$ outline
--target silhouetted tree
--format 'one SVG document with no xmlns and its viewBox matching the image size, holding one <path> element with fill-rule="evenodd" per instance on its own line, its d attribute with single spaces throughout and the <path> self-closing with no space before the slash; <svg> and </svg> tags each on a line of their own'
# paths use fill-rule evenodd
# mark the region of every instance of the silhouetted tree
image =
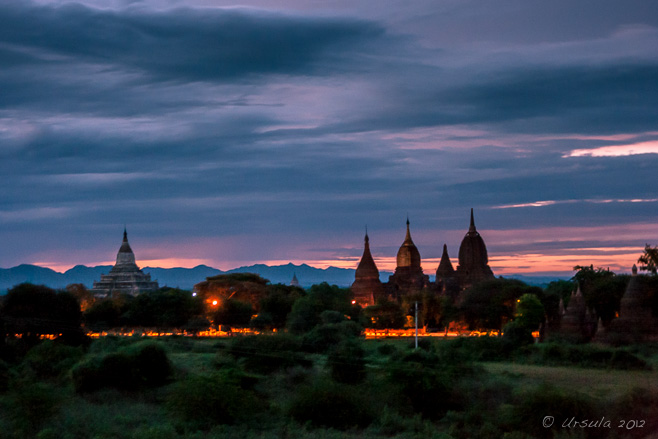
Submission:
<svg viewBox="0 0 658 439">
<path fill-rule="evenodd" d="M 203 304 L 200 298 L 193 297 L 191 292 L 183 290 L 165 287 L 153 292 L 140 294 L 128 302 L 128 308 L 121 318 L 129 325 L 136 326 L 166 328 L 181 328 L 192 318 L 203 314 Z"/>
<path fill-rule="evenodd" d="M 127 302 L 109 298 L 96 301 L 92 306 L 85 310 L 83 315 L 85 327 L 93 331 L 100 331 L 122 326 L 121 316 L 128 310 Z"/>
<path fill-rule="evenodd" d="M 564 306 L 568 305 L 569 298 L 575 286 L 574 281 L 561 280 L 550 282 L 544 289 L 543 297 L 539 297 L 544 307 L 549 324 L 557 322 L 560 318 L 559 311 L 559 303 L 562 298 Z"/>
<path fill-rule="evenodd" d="M 523 327 L 533 331 L 537 329 L 544 320 L 545 314 L 544 308 L 541 302 L 537 296 L 533 294 L 527 294 L 527 293 L 518 298 L 515 315 L 515 321 Z"/>
<path fill-rule="evenodd" d="M 375 305 L 368 306 L 364 311 L 365 321 L 366 319 L 366 327 L 377 329 L 396 329 L 403 328 L 406 322 L 406 314 L 397 302 L 386 299 L 379 299 Z"/>
<path fill-rule="evenodd" d="M 81 335 L 81 313 L 77 299 L 67 292 L 58 292 L 45 286 L 23 283 L 10 289 L 2 305 L 2 314 L 5 321 L 5 331 L 10 335 L 21 334 L 23 340 L 30 342 L 38 340 L 39 336 L 47 334 L 61 335 L 66 338 L 73 338 Z"/>
<path fill-rule="evenodd" d="M 255 310 L 259 311 L 261 299 L 267 296 L 269 287 L 269 280 L 263 278 L 257 274 L 251 273 L 231 273 L 209 277 L 204 281 L 199 283 L 194 286 L 194 290 L 203 301 L 209 301 L 216 300 L 221 301 L 232 299 L 250 303 Z"/>
<path fill-rule="evenodd" d="M 595 311 L 596 315 L 601 319 L 605 326 L 614 318 L 620 307 L 620 302 L 630 278 L 626 275 L 618 275 L 608 270 L 599 267 L 595 269 L 591 264 L 589 267 L 585 266 L 577 266 L 573 268 L 577 271 L 573 278 L 579 285 L 587 306 Z"/>
<path fill-rule="evenodd" d="M 309 289 L 307 295 L 295 301 L 287 321 L 287 327 L 293 333 L 300 334 L 308 331 L 317 325 L 322 324 L 321 315 L 323 311 L 335 311 L 347 316 L 353 321 L 358 322 L 360 318 L 361 308 L 357 305 L 351 303 L 353 295 L 349 289 L 341 288 L 324 282 L 320 284 L 314 285 Z"/>
<path fill-rule="evenodd" d="M 263 297 L 260 302 L 260 310 L 259 315 L 267 316 L 268 322 L 265 326 L 272 328 L 285 328 L 288 316 L 292 310 L 294 302 L 305 295 L 304 290 L 298 287 L 277 284 L 269 286 L 267 296 Z"/>
<path fill-rule="evenodd" d="M 460 309 L 465 320 L 471 328 L 482 328 L 499 330 L 514 317 L 516 300 L 524 294 L 533 294 L 539 297 L 543 294 L 541 288 L 527 285 L 519 280 L 499 278 L 479 283 L 471 287 L 464 292 L 464 296 L 460 304 Z"/>
<path fill-rule="evenodd" d="M 83 312 L 92 305 L 95 301 L 93 294 L 86 288 L 84 284 L 78 283 L 73 284 L 66 285 L 66 291 L 73 295 L 78 301 L 80 305 L 81 311 Z"/>
<path fill-rule="evenodd" d="M 646 244 L 644 254 L 638 259 L 638 263 L 642 264 L 639 268 L 640 270 L 649 272 L 653 275 L 657 275 L 658 261 L 658 247 L 652 247 L 648 244 Z"/>
<path fill-rule="evenodd" d="M 213 323 L 219 326 L 224 325 L 232 327 L 244 327 L 248 326 L 254 311 L 250 303 L 238 301 L 239 300 L 230 299 L 223 302 L 217 310 L 213 314 Z"/>
</svg>

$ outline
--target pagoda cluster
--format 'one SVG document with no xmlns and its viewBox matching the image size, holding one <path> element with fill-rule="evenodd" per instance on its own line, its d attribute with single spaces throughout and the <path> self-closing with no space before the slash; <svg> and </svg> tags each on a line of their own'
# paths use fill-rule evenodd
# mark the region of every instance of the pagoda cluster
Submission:
<svg viewBox="0 0 658 439">
<path fill-rule="evenodd" d="M 394 274 L 390 276 L 388 283 L 382 283 L 379 276 L 379 272 L 370 251 L 369 244 L 369 238 L 366 232 L 363 255 L 356 270 L 354 282 L 351 287 L 356 303 L 362 306 L 372 305 L 380 299 L 400 300 L 403 296 L 426 289 L 433 290 L 440 294 L 451 291 L 460 291 L 482 281 L 494 278 L 494 274 L 488 264 L 488 256 L 485 242 L 476 230 L 472 208 L 470 224 L 468 231 L 462 241 L 459 250 L 459 265 L 454 270 L 447 251 L 447 247 L 444 243 L 442 258 L 436 270 L 436 280 L 430 283 L 429 276 L 423 273 L 420 254 L 411 237 L 409 220 L 407 220 L 406 236 L 397 254 L 397 262 Z"/>
</svg>

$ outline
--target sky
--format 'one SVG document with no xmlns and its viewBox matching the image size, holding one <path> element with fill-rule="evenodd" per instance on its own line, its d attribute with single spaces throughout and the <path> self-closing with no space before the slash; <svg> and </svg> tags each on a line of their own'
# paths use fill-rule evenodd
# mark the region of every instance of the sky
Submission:
<svg viewBox="0 0 658 439">
<path fill-rule="evenodd" d="M 220 0 L 82 0 L 2 0 L 0 6 L 0 268 L 30 263 L 62 270 L 78 265 L 113 264 L 125 226 L 140 266 L 192 267 L 203 263 L 223 270 L 251 264 L 307 263 L 314 266 L 355 268 L 361 255 L 366 225 L 373 255 L 381 271 L 394 269 L 396 252 L 404 239 L 407 216 L 427 274 L 434 274 L 445 242 L 456 266 L 459 245 L 468 228 L 470 208 L 488 249 L 494 274 L 572 274 L 574 265 L 592 265 L 627 273 L 647 243 L 658 246 L 658 7 L 645 0 L 554 0 L 503 0 L 492 2 L 461 0 L 370 1 L 246 0 L 236 3 Z"/>
</svg>

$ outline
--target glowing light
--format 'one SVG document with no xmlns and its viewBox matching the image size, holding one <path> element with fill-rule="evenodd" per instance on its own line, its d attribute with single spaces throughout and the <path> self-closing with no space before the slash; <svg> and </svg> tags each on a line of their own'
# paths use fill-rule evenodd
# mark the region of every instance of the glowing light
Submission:
<svg viewBox="0 0 658 439">
<path fill-rule="evenodd" d="M 219 303 L 218 302 L 217 300 L 213 300 L 212 305 L 215 306 Z"/>
</svg>

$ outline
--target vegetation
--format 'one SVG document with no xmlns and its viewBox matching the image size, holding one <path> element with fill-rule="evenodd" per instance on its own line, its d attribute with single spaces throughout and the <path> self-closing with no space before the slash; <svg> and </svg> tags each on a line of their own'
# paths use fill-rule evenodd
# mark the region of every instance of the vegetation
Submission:
<svg viewBox="0 0 658 439">
<path fill-rule="evenodd" d="M 586 303 L 588 307 L 594 310 L 605 326 L 614 318 L 620 307 L 620 302 L 629 280 L 629 276 L 625 275 L 618 275 L 606 269 L 600 268 L 593 269 L 593 266 L 577 266 L 573 268 L 577 271 L 573 279 L 580 287 Z"/>
<path fill-rule="evenodd" d="M 127 438 L 204 439 L 232 437 L 259 438 L 473 438 L 642 437 L 658 428 L 658 351 L 651 343 L 617 348 L 561 342 L 536 343 L 531 334 L 546 320 L 559 314 L 559 301 L 567 302 L 577 281 L 589 306 L 601 313 L 614 311 L 628 278 L 591 267 L 580 267 L 573 280 L 550 283 L 544 291 L 515 280 L 497 279 L 464 291 L 459 301 L 423 290 L 403 303 L 382 301 L 364 311 L 352 305 L 351 291 L 323 283 L 304 291 L 294 287 L 270 285 L 260 278 L 242 274 L 210 280 L 204 294 L 166 288 L 150 294 L 93 301 L 83 289 L 73 285 L 65 293 L 28 285 L 15 287 L 2 305 L 3 335 L 0 339 L 0 431 L 7 438 Z M 136 326 L 159 328 L 200 328 L 212 322 L 216 325 L 249 326 L 262 330 L 264 335 L 223 338 L 162 337 L 157 342 L 140 337 L 103 337 L 88 343 L 73 343 L 82 323 L 89 328 Z M 402 327 L 417 300 L 422 324 L 438 328 L 452 320 L 465 319 L 474 329 L 504 329 L 503 337 L 424 337 L 416 350 L 407 339 L 363 340 L 363 327 Z M 602 419 L 637 421 L 632 429 L 605 428 L 567 429 L 561 425 L 568 420 Z M 221 290 L 221 307 L 215 308 L 207 301 Z M 655 291 L 655 276 L 644 276 L 639 280 Z M 541 423 L 548 414 L 556 419 L 550 428 Z M 31 299 L 45 300 L 52 309 L 45 309 Z M 46 334 L 58 335 L 55 340 L 40 340 Z M 77 300 L 88 304 L 82 315 Z"/>
<path fill-rule="evenodd" d="M 80 326 L 81 320 L 81 313 L 79 303 L 73 295 L 67 292 L 57 292 L 45 286 L 25 283 L 16 286 L 9 290 L 2 303 L 1 312 L 4 323 L 4 331 L 0 336 L 4 339 L 5 335 L 19 334 L 22 339 L 29 344 L 34 343 L 43 335 L 60 335 L 74 342 L 83 338 Z"/>
<path fill-rule="evenodd" d="M 229 437 L 273 438 L 282 436 L 344 438 L 479 438 L 502 437 L 537 438 L 565 435 L 560 425 L 566 419 L 632 418 L 645 421 L 644 433 L 658 427 L 658 376 L 652 368 L 658 361 L 658 351 L 647 346 L 619 349 L 584 345 L 542 344 L 511 347 L 503 337 L 465 337 L 445 340 L 441 337 L 425 340 L 417 351 L 405 340 L 364 340 L 345 331 L 343 339 L 325 352 L 305 352 L 304 337 L 285 334 L 237 337 L 219 340 L 169 337 L 157 343 L 136 338 L 109 337 L 96 340 L 88 347 L 72 347 L 46 340 L 3 364 L 6 384 L 0 391 L 0 425 L 5 438 L 70 438 L 87 437 L 191 439 Z M 642 437 L 608 428 L 589 431 L 582 437 Z M 546 430 L 541 423 L 547 412 L 556 418 L 556 425 Z M 345 323 L 332 321 L 335 315 L 324 315 L 324 320 L 315 329 Z M 615 374 L 612 383 L 603 378 L 587 379 L 597 373 Z M 647 388 L 642 391 L 631 383 Z M 20 340 L 9 340 L 11 346 Z"/>
<path fill-rule="evenodd" d="M 460 305 L 460 309 L 464 319 L 472 329 L 482 328 L 500 331 L 506 323 L 514 318 L 517 300 L 525 294 L 531 294 L 539 297 L 543 295 L 541 288 L 530 286 L 518 280 L 500 278 L 477 284 L 465 291 Z"/>
<path fill-rule="evenodd" d="M 648 272 L 655 276 L 657 275 L 658 263 L 658 247 L 652 247 L 648 244 L 646 244 L 645 249 L 643 255 L 639 257 L 638 262 L 641 264 L 639 268 L 640 270 Z"/>
</svg>

